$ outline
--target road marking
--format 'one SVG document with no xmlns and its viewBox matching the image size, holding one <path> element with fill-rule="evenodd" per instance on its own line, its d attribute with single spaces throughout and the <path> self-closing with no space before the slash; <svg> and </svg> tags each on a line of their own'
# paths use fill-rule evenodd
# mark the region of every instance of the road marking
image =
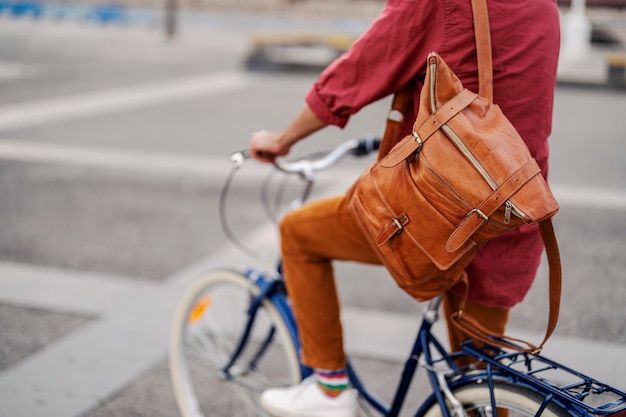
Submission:
<svg viewBox="0 0 626 417">
<path fill-rule="evenodd" d="M 564 206 L 605 209 L 626 210 L 626 191 L 618 189 L 613 189 L 598 187 L 589 187 L 560 184 L 554 184 L 550 186 L 556 198 L 560 205 Z"/>
<path fill-rule="evenodd" d="M 14 305 L 68 311 L 97 316 L 88 324 L 56 340 L 0 374 L 0 415 L 18 417 L 56 416 L 61 417 L 72 417 L 83 415 L 148 371 L 165 357 L 167 350 L 167 336 L 175 299 L 163 286 L 135 280 L 125 280 L 91 274 L 11 264 L 0 264 L 0 285 L 8 290 L 0 298 Z"/>
<path fill-rule="evenodd" d="M 176 303 L 187 284 L 200 272 L 217 266 L 242 264 L 242 254 L 229 246 L 189 266 L 168 278 L 164 284 L 116 276 L 0 262 L 0 301 L 20 306 L 96 316 L 90 323 L 56 340 L 0 374 L 0 416 L 23 417 L 72 417 L 83 415 L 100 405 L 165 359 L 168 351 L 169 329 Z M 253 243 L 265 242 L 275 231 L 271 226 L 252 232 L 249 238 Z"/>
<path fill-rule="evenodd" d="M 230 163 L 227 156 L 219 157 L 214 157 L 191 155 L 176 155 L 146 151 L 111 149 L 25 141 L 7 140 L 0 140 L 0 159 L 31 163 L 49 163 L 75 167 L 107 169 L 116 171 L 137 172 L 144 172 L 167 175 L 191 175 L 205 177 L 224 176 L 230 167 Z"/>
<path fill-rule="evenodd" d="M 97 168 L 131 172 L 146 172 L 165 175 L 190 175 L 209 178 L 223 178 L 227 173 L 231 165 L 226 155 L 222 157 L 189 155 L 174 155 L 157 152 L 100 148 L 4 139 L 0 139 L 0 160 L 9 160 L 33 163 L 49 163 L 88 168 Z M 626 190 L 561 184 L 552 184 L 552 189 L 560 205 L 566 207 L 573 207 L 618 210 L 626 210 Z M 262 168 L 253 164 L 248 164 L 253 168 L 242 171 L 247 178 L 258 176 Z M 359 172 L 349 173 L 347 168 L 340 167 L 333 170 L 341 170 L 349 179 L 357 176 Z"/>
<path fill-rule="evenodd" d="M 146 173 L 156 176 L 175 176 L 203 178 L 211 180 L 223 180 L 232 168 L 228 155 L 219 156 L 211 155 L 202 156 L 186 154 L 167 154 L 160 152 L 103 148 L 0 139 L 0 160 L 6 160 L 30 163 L 40 163 L 57 164 L 70 167 L 106 169 L 118 172 L 137 173 Z M 343 192 L 350 186 L 350 182 L 358 175 L 356 171 L 342 167 L 334 167 L 332 173 L 332 179 L 322 173 L 318 178 L 318 185 L 326 187 L 332 185 L 334 190 L 339 193 Z M 237 180 L 255 181 L 265 179 L 271 168 L 267 165 L 254 162 L 247 162 L 244 167 L 237 174 Z"/>
<path fill-rule="evenodd" d="M 116 112 L 168 102 L 223 93 L 243 88 L 247 85 L 249 77 L 242 73 L 226 72 L 228 73 L 215 73 L 175 80 L 161 81 L 143 85 L 111 89 L 57 98 L 45 99 L 23 103 L 13 104 L 0 107 L 0 130 L 20 129 L 48 123 L 81 118 L 99 114 Z"/>
</svg>

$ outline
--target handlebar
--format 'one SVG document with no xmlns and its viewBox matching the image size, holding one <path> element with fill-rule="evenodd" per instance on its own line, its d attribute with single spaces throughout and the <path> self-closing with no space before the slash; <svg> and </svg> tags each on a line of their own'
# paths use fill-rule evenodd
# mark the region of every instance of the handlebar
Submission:
<svg viewBox="0 0 626 417">
<path fill-rule="evenodd" d="M 294 161 L 276 160 L 274 164 L 277 170 L 291 174 L 297 174 L 306 181 L 302 194 L 291 203 L 291 208 L 294 209 L 302 205 L 309 197 L 315 181 L 315 173 L 333 166 L 346 156 L 351 155 L 359 157 L 368 155 L 379 149 L 381 139 L 371 136 L 367 136 L 362 139 L 353 139 L 342 143 L 331 151 L 326 153 L 322 156 L 311 156 Z M 249 150 L 233 153 L 230 157 L 232 167 L 231 171 L 222 188 L 219 200 L 219 210 L 220 222 L 227 237 L 246 254 L 259 259 L 267 259 L 264 255 L 248 247 L 245 243 L 238 239 L 231 229 L 226 216 L 227 211 L 226 206 L 227 195 L 236 172 L 250 156 Z M 263 198 L 265 209 L 271 219 L 276 221 L 276 217 L 273 212 L 274 208 Z"/>
<path fill-rule="evenodd" d="M 373 136 L 368 136 L 362 139 L 353 139 L 342 143 L 334 149 L 323 156 L 317 158 L 307 157 L 294 161 L 288 161 L 281 159 L 275 161 L 274 164 L 277 169 L 286 173 L 300 174 L 307 180 L 313 181 L 315 173 L 326 169 L 336 164 L 347 155 L 359 156 L 365 156 L 379 149 L 381 140 Z M 237 169 L 244 161 L 250 157 L 248 150 L 232 154 L 230 158 Z"/>
<path fill-rule="evenodd" d="M 274 165 L 280 170 L 287 173 L 296 173 L 305 177 L 306 179 L 313 180 L 316 172 L 324 170 L 336 164 L 347 155 L 360 156 L 364 156 L 378 149 L 380 145 L 380 140 L 374 137 L 367 137 L 363 139 L 353 139 L 342 143 L 323 157 L 316 159 L 309 159 L 305 158 L 291 162 L 283 160 L 277 160 Z"/>
</svg>

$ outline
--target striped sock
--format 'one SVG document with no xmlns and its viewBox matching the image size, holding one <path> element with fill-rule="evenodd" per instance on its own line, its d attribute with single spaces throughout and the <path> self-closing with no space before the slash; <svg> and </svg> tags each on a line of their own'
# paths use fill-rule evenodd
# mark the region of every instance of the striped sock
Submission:
<svg viewBox="0 0 626 417">
<path fill-rule="evenodd" d="M 348 378 L 347 371 L 344 367 L 343 369 L 329 371 L 329 370 L 314 369 L 314 375 L 315 379 L 322 391 L 329 397 L 334 398 L 341 394 L 344 390 L 348 388 Z"/>
</svg>

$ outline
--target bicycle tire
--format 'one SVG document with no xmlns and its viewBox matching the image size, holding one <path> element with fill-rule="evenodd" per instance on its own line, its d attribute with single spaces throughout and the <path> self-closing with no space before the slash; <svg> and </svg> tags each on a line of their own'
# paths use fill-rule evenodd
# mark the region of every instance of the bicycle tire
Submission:
<svg viewBox="0 0 626 417">
<path fill-rule="evenodd" d="M 530 388 L 499 381 L 494 381 L 494 392 L 497 410 L 496 416 L 517 417 L 532 417 L 536 415 L 545 397 Z M 469 382 L 466 384 L 451 388 L 452 393 L 459 401 L 468 416 L 473 417 L 494 417 L 491 405 L 491 392 L 485 380 Z M 542 413 L 541 417 L 572 417 L 566 410 L 557 403 L 551 402 Z M 441 417 L 442 413 L 438 402 L 432 396 L 430 405 L 420 417 Z"/>
<path fill-rule="evenodd" d="M 258 404 L 258 394 L 266 388 L 293 385 L 302 380 L 298 357 L 284 320 L 270 300 L 263 300 L 254 323 L 252 336 L 240 358 L 234 365 L 232 378 L 225 378 L 221 371 L 229 359 L 244 328 L 250 299 L 259 292 L 257 285 L 243 275 L 229 270 L 217 270 L 208 272 L 198 277 L 184 292 L 176 307 L 170 333 L 169 364 L 172 384 L 179 409 L 183 417 L 196 417 L 216 415 L 216 408 L 223 407 L 231 415 L 265 416 Z M 271 342 L 254 369 L 248 369 L 251 358 L 272 326 L 276 329 Z"/>
</svg>

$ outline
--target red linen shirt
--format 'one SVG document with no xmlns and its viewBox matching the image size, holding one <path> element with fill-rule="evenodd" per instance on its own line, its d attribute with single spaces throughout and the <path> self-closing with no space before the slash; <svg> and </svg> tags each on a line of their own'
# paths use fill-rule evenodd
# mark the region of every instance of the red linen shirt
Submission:
<svg viewBox="0 0 626 417">
<path fill-rule="evenodd" d="M 316 115 L 327 123 L 344 127 L 351 116 L 367 105 L 396 92 L 406 85 L 414 86 L 413 102 L 409 103 L 398 140 L 410 132 L 416 116 L 413 103 L 418 103 L 426 68 L 426 57 L 432 51 L 437 51 L 469 90 L 478 91 L 477 66 L 470 0 L 388 0 L 381 15 L 347 52 L 324 71 L 306 96 L 307 103 Z M 560 38 L 558 9 L 554 0 L 528 0 L 521 2 L 506 0 L 488 0 L 493 55 L 494 99 L 521 135 L 546 176 L 548 167 L 548 137 L 551 131 L 553 103 Z M 467 270 L 470 280 L 469 299 L 488 306 L 509 308 L 522 300 L 531 286 L 539 264 L 543 245 L 536 226 L 525 226 L 495 238 L 481 249 Z"/>
</svg>

